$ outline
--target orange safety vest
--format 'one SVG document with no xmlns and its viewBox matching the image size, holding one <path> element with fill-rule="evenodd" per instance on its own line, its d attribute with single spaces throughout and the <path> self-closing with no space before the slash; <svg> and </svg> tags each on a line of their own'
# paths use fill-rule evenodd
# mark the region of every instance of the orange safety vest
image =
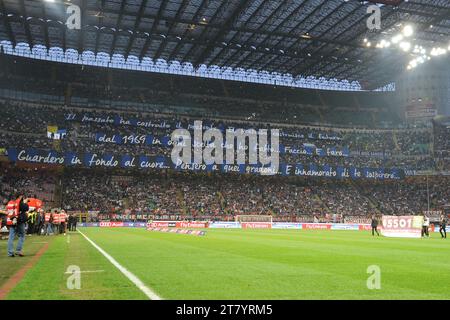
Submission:
<svg viewBox="0 0 450 320">
<path fill-rule="evenodd" d="M 12 225 L 12 220 L 13 218 L 18 216 L 19 212 L 19 206 L 20 202 L 18 198 L 17 200 L 13 200 L 9 201 L 6 207 L 7 215 L 7 225 Z M 42 201 L 38 199 L 33 198 L 29 198 L 28 204 L 30 210 L 37 210 L 41 208 L 42 208 Z"/>
<path fill-rule="evenodd" d="M 12 222 L 13 218 L 18 216 L 19 206 L 19 201 L 17 200 L 12 200 L 10 201 L 9 201 L 6 207 L 7 215 L 7 225 L 9 226 L 13 224 Z"/>
<path fill-rule="evenodd" d="M 61 222 L 60 218 L 61 214 L 57 213 L 54 213 L 53 216 L 54 220 L 53 218 L 53 223 L 56 224 L 60 224 Z"/>
<path fill-rule="evenodd" d="M 60 213 L 59 215 L 60 223 L 65 223 L 67 220 L 67 215 L 64 213 Z"/>
</svg>

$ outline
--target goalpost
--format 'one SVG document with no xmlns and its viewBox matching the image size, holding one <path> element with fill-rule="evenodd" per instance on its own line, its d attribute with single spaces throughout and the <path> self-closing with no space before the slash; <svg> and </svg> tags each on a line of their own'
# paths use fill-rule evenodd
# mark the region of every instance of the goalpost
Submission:
<svg viewBox="0 0 450 320">
<path fill-rule="evenodd" d="M 272 224 L 272 216 L 270 215 L 236 215 L 235 218 L 235 222 L 244 223 L 268 223 Z"/>
</svg>

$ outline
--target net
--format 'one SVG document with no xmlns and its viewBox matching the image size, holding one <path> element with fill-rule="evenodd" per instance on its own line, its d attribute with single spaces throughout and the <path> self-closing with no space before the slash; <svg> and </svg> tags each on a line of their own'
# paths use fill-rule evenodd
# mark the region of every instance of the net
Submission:
<svg viewBox="0 0 450 320">
<path fill-rule="evenodd" d="M 259 222 L 272 223 L 272 216 L 268 215 L 236 215 L 235 217 L 235 221 L 238 222 Z"/>
</svg>

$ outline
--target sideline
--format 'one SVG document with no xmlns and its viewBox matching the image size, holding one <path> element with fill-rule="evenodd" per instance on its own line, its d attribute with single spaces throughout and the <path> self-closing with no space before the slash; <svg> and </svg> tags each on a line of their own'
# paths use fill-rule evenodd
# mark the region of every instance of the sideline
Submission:
<svg viewBox="0 0 450 320">
<path fill-rule="evenodd" d="M 78 229 L 76 230 L 90 243 L 108 260 L 121 272 L 132 282 L 151 300 L 162 300 L 162 298 L 156 294 L 153 290 L 148 287 L 136 276 L 121 265 L 111 256 L 100 247 L 96 244 L 83 233 Z"/>
</svg>

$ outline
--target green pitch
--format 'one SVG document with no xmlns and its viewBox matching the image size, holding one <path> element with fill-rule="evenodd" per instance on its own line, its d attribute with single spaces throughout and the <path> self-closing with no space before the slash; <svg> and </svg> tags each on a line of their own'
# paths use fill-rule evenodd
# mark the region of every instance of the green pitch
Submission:
<svg viewBox="0 0 450 320">
<path fill-rule="evenodd" d="M 82 232 L 161 297 L 165 299 L 450 299 L 450 241 L 441 240 L 439 234 L 432 234 L 431 239 L 396 239 L 370 236 L 368 232 L 346 231 L 258 230 L 208 230 L 205 237 L 151 232 L 141 229 L 113 228 L 83 228 Z M 69 238 L 61 236 L 51 238 L 31 237 L 36 241 L 50 238 L 50 247 L 8 295 L 7 299 L 147 299 L 145 295 L 84 238 L 79 233 L 70 233 Z M 67 289 L 68 276 L 66 272 L 69 265 L 79 266 L 81 271 L 80 289 Z M 367 288 L 368 268 L 372 265 L 379 266 L 381 273 L 381 288 L 373 290 Z M 5 249 L 6 243 L 2 242 L 1 247 L 3 254 L 0 260 L 0 268 L 7 259 Z M 32 247 L 28 237 L 25 246 Z M 18 268 L 11 266 L 4 273 Z"/>
</svg>

